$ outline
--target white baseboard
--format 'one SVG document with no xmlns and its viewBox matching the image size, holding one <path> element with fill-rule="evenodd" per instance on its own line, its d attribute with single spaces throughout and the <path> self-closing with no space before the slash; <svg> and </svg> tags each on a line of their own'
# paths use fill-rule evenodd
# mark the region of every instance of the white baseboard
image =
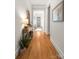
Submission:
<svg viewBox="0 0 79 59">
<path fill-rule="evenodd" d="M 64 55 L 62 51 L 57 45 L 51 38 L 50 36 L 50 39 L 54 46 L 57 51 L 62 59 L 64 59 Z"/>
</svg>

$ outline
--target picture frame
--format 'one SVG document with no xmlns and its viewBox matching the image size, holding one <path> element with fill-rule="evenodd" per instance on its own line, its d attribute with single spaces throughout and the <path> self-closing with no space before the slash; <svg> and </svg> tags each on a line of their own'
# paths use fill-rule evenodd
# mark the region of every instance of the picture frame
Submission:
<svg viewBox="0 0 79 59">
<path fill-rule="evenodd" d="M 60 2 L 52 11 L 52 18 L 53 22 L 63 22 L 64 20 L 64 1 Z"/>
</svg>

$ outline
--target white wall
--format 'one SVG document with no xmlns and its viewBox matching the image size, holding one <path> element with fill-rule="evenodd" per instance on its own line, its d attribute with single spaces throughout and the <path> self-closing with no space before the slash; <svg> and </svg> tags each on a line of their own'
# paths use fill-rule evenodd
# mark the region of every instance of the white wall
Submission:
<svg viewBox="0 0 79 59">
<path fill-rule="evenodd" d="M 21 19 L 16 11 L 15 12 L 15 52 L 16 54 L 14 55 L 17 55 L 19 48 L 19 42 L 21 34 Z"/>
<path fill-rule="evenodd" d="M 64 54 L 63 56 L 64 52 L 64 22 L 53 22 L 52 19 L 52 14 L 50 14 L 50 34 L 52 39 L 51 40 L 53 44 L 54 44 L 57 49 L 59 53 L 63 58 Z M 59 3 L 63 0 L 54 0 L 56 1 L 52 1 L 51 4 L 51 8 L 50 13 L 52 13 L 52 9 Z"/>
<path fill-rule="evenodd" d="M 15 0 L 15 55 L 19 54 L 18 53 L 19 47 L 19 42 L 21 34 L 22 26 L 22 20 L 25 19 L 26 15 L 26 10 L 29 9 L 27 10 L 31 11 L 31 5 L 29 0 Z M 31 13 L 30 12 L 30 14 L 31 14 Z"/>
</svg>

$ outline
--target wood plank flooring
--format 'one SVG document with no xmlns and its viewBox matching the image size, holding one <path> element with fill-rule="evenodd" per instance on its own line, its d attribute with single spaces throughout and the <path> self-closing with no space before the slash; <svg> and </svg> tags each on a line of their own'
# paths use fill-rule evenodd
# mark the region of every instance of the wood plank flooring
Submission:
<svg viewBox="0 0 79 59">
<path fill-rule="evenodd" d="M 18 59 L 61 59 L 59 55 L 54 47 L 51 42 L 48 36 L 43 32 L 37 32 L 39 31 L 35 32 L 34 32 L 32 41 L 31 42 L 28 48 L 28 49 L 25 50 L 25 52 L 22 52 L 24 53 L 16 58 Z"/>
</svg>

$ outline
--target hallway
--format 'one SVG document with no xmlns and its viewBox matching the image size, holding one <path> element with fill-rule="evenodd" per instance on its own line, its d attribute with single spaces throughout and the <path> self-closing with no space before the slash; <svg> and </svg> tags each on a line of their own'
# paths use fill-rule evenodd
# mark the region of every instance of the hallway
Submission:
<svg viewBox="0 0 79 59">
<path fill-rule="evenodd" d="M 33 33 L 33 37 L 31 42 L 29 46 L 23 53 L 24 54 L 19 55 L 16 59 L 61 59 L 59 55 L 54 47 L 51 42 L 49 38 L 46 33 L 40 31 L 36 31 Z"/>
</svg>

